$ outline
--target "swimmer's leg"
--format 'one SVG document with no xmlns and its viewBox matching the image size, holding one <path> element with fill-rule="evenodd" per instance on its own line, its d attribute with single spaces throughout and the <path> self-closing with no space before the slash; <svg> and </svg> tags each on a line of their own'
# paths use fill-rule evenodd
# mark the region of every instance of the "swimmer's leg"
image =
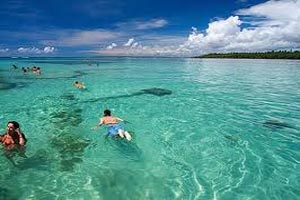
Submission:
<svg viewBox="0 0 300 200">
<path fill-rule="evenodd" d="M 118 135 L 122 138 L 124 138 L 124 131 L 121 129 L 118 130 Z"/>
<path fill-rule="evenodd" d="M 124 132 L 125 138 L 129 141 L 131 141 L 132 138 L 130 134 L 128 134 L 130 133 L 126 131 Z"/>
</svg>

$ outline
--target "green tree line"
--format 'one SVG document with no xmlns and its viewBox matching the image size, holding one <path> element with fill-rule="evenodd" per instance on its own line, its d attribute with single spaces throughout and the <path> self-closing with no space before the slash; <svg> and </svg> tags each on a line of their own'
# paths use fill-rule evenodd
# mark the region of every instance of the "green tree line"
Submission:
<svg viewBox="0 0 300 200">
<path fill-rule="evenodd" d="M 300 51 L 271 51 L 267 52 L 243 52 L 223 53 L 213 53 L 197 56 L 194 58 L 233 58 L 244 59 L 242 58 L 249 59 L 300 59 Z"/>
</svg>

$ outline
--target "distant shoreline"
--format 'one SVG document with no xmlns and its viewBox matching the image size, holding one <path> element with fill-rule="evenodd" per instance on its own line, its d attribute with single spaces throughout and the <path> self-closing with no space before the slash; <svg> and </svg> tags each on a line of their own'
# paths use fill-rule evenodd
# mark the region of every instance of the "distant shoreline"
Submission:
<svg viewBox="0 0 300 200">
<path fill-rule="evenodd" d="M 195 58 L 220 58 L 225 59 L 223 58 L 238 59 L 283 59 L 300 60 L 300 51 L 272 51 L 268 52 L 255 52 L 251 53 L 245 52 L 223 53 L 212 53 L 198 56 L 192 57 Z"/>
</svg>

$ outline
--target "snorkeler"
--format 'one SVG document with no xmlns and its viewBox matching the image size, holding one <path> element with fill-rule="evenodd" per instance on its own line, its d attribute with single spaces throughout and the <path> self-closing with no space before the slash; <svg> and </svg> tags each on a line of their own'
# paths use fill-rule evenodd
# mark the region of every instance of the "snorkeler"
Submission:
<svg viewBox="0 0 300 200">
<path fill-rule="evenodd" d="M 125 137 L 129 142 L 132 138 L 131 135 L 126 131 L 125 131 L 119 123 L 120 121 L 124 121 L 125 120 L 116 117 L 112 117 L 111 115 L 111 111 L 107 109 L 107 110 L 104 111 L 104 115 L 103 117 L 99 119 L 99 123 L 92 129 L 96 130 L 99 126 L 103 125 L 103 124 L 107 126 L 108 130 L 108 131 L 107 135 L 112 136 L 119 136 L 122 138 L 124 138 L 125 135 Z"/>
<path fill-rule="evenodd" d="M 74 87 L 81 89 L 85 89 L 86 88 L 83 82 L 77 81 L 76 80 L 73 84 Z"/>
</svg>

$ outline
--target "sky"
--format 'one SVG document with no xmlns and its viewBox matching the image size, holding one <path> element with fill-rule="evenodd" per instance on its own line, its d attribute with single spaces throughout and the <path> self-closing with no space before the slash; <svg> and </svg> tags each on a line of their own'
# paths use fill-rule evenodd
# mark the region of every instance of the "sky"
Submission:
<svg viewBox="0 0 300 200">
<path fill-rule="evenodd" d="M 274 50 L 300 50 L 300 0 L 183 0 L 71 0 L 53 0 L 49 1 L 31 0 L 0 0 L 0 56 L 131 56 L 194 56 L 208 53 L 269 51 Z"/>
</svg>

